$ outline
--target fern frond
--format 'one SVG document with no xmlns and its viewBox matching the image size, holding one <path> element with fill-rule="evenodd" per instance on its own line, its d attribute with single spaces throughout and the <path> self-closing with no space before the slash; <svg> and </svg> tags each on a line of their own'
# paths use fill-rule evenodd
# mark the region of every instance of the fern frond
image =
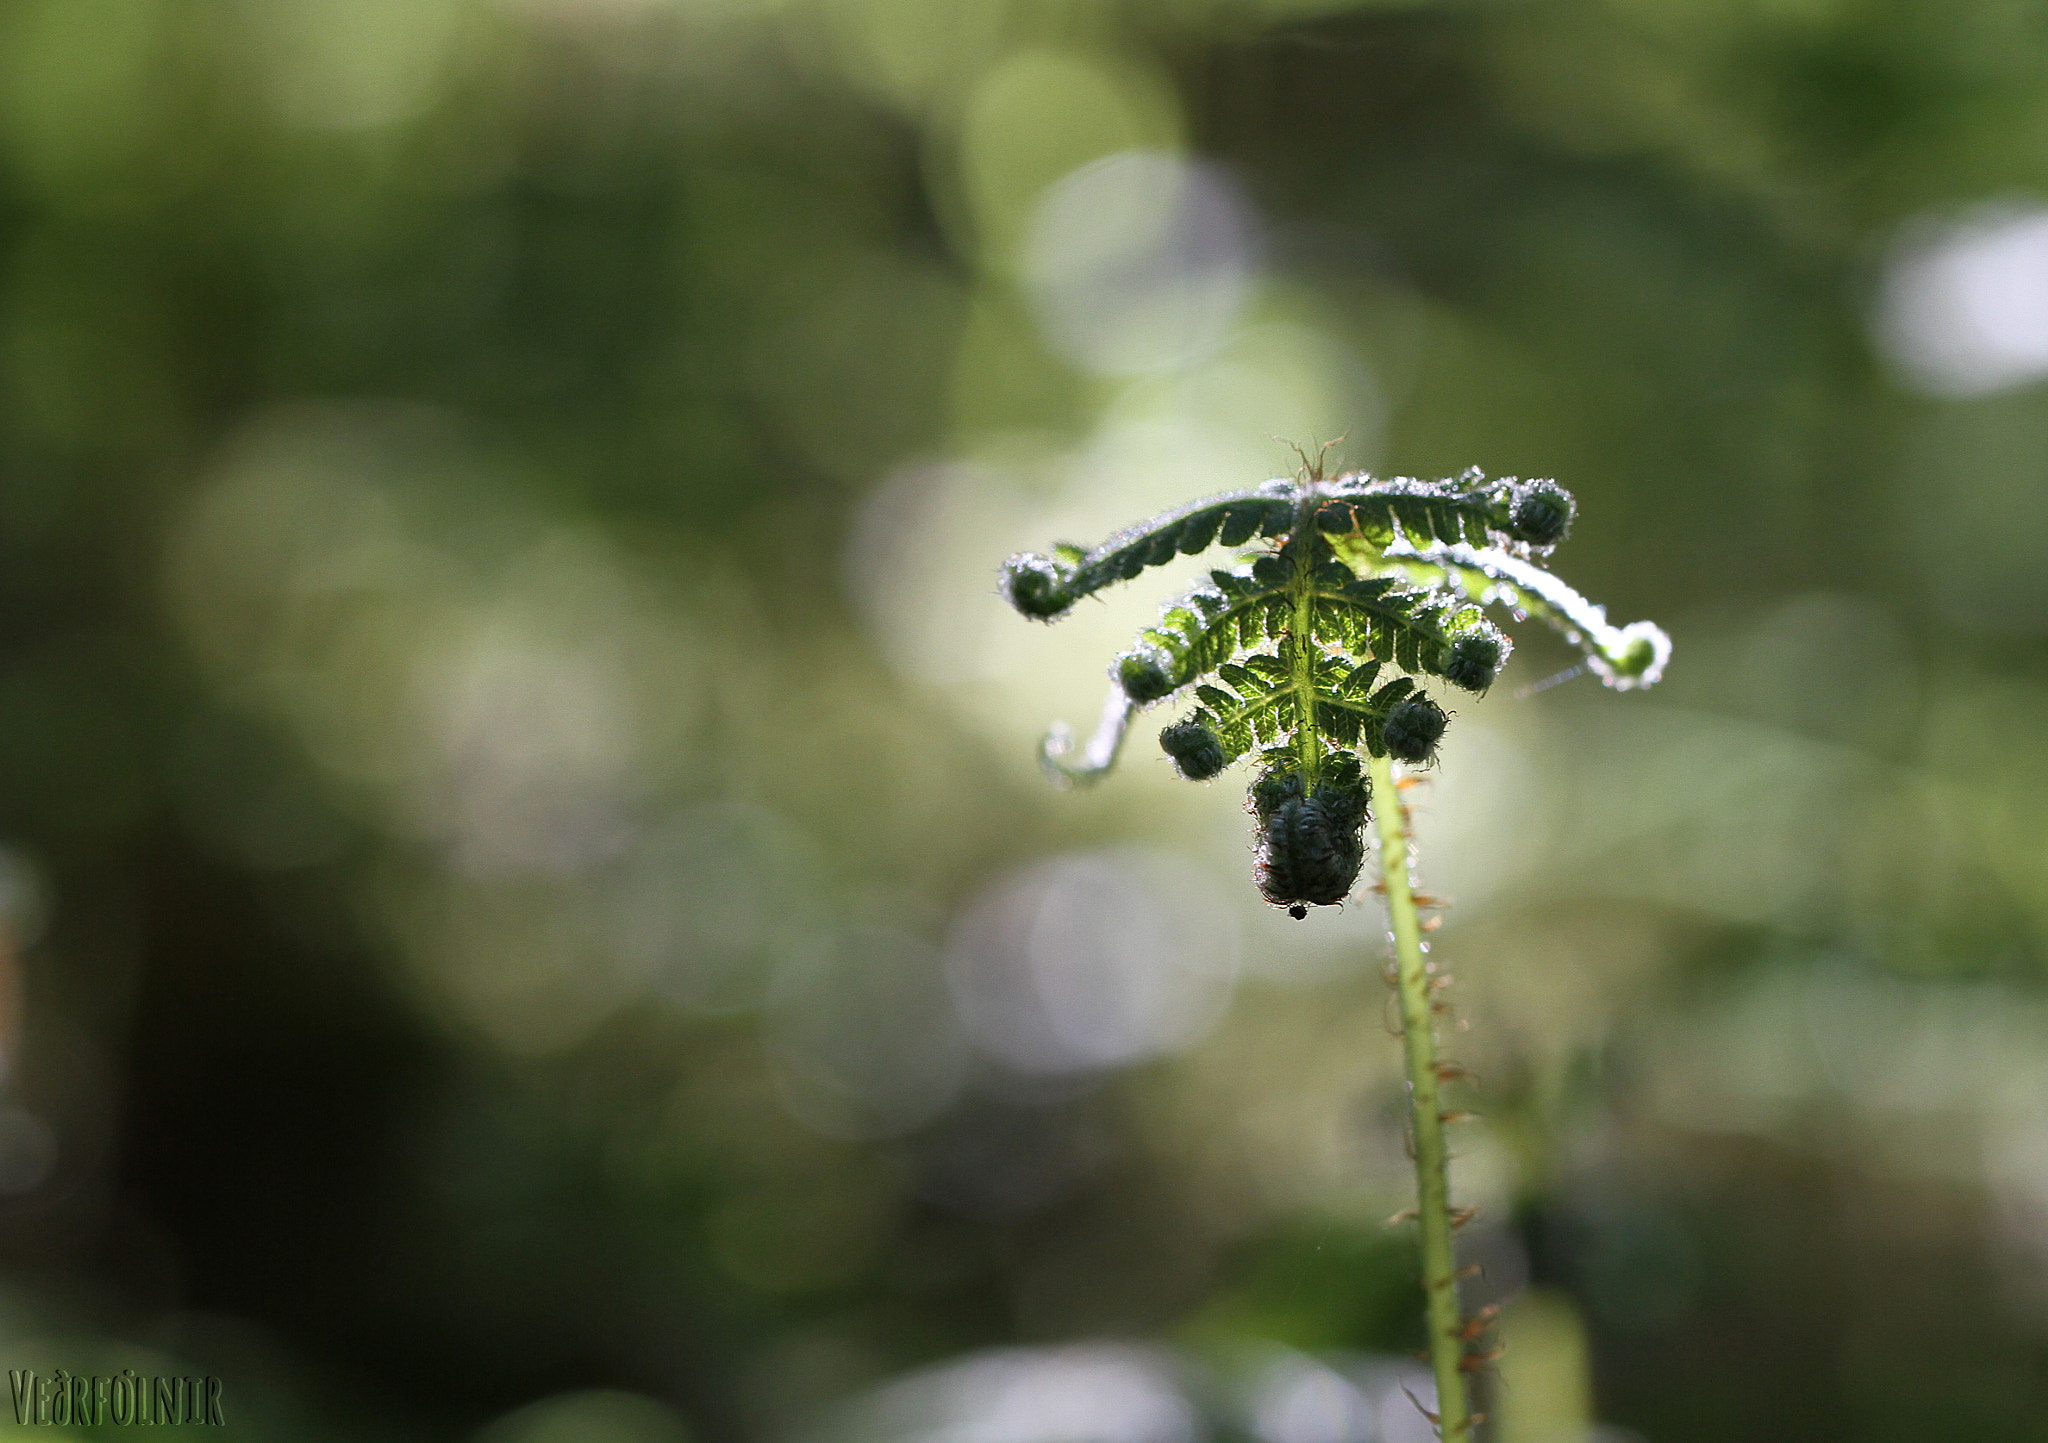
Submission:
<svg viewBox="0 0 2048 1443">
<path fill-rule="evenodd" d="M 1519 547 L 1543 555 L 1566 537 L 1576 514 L 1571 495 L 1551 480 L 1507 477 L 1489 481 L 1476 466 L 1455 478 L 1425 481 L 1405 477 L 1378 479 L 1356 473 L 1325 484 L 1317 514 L 1318 529 L 1335 535 L 1354 531 L 1375 545 L 1384 546 L 1405 538 L 1411 544 L 1471 544 Z"/>
<path fill-rule="evenodd" d="M 1442 676 L 1469 690 L 1484 691 L 1508 653 L 1509 643 L 1478 608 L 1441 592 L 1395 585 L 1392 577 L 1354 578 L 1337 587 L 1319 585 L 1312 590 L 1318 636 L 1342 646 L 1353 656 L 1394 662 L 1407 671 Z"/>
<path fill-rule="evenodd" d="M 1111 767 L 1136 709 L 1191 690 L 1195 707 L 1158 734 L 1180 775 L 1201 781 L 1255 751 L 1263 764 L 1252 798 L 1259 823 L 1258 881 L 1264 896 L 1298 914 L 1344 896 L 1357 875 L 1367 804 L 1360 759 L 1431 764 L 1450 718 L 1417 680 L 1435 676 L 1467 691 L 1486 692 L 1512 649 L 1484 607 L 1539 617 L 1566 633 L 1608 685 L 1627 690 L 1656 682 L 1669 656 L 1669 638 L 1648 622 L 1612 628 L 1604 612 L 1534 563 L 1570 530 L 1572 498 L 1552 481 L 1488 480 L 1476 470 L 1440 481 L 1311 475 L 1202 500 L 1124 530 L 1091 551 L 1069 546 L 1011 557 L 1004 570 L 1004 594 L 1025 616 L 1048 621 L 1105 586 L 1213 545 L 1280 540 L 1234 568 L 1220 568 L 1168 607 L 1111 668 L 1115 685 L 1095 735 L 1077 762 L 1066 729 L 1056 727 L 1041 751 L 1048 772 L 1064 785 L 1094 781 Z"/>
<path fill-rule="evenodd" d="M 1508 655 L 1509 641 L 1482 612 L 1490 604 L 1543 619 L 1575 642 L 1608 685 L 1625 690 L 1655 683 L 1669 658 L 1669 637 L 1648 622 L 1612 628 L 1603 611 L 1532 561 L 1565 537 L 1575 513 L 1571 497 L 1551 481 L 1489 481 L 1475 469 L 1448 481 L 1324 476 L 1304 452 L 1304 477 L 1199 502 L 1113 536 L 1099 548 L 1013 556 L 1004 568 L 1004 594 L 1025 616 L 1048 621 L 1108 584 L 1219 542 L 1234 547 L 1257 537 L 1286 539 L 1235 569 L 1219 569 L 1168 608 L 1112 666 L 1115 682 L 1100 727 L 1078 766 L 1064 760 L 1073 742 L 1057 727 L 1042 751 L 1047 768 L 1063 784 L 1094 780 L 1111 766 L 1135 709 L 1191 689 L 1194 709 L 1159 732 L 1160 745 L 1183 777 L 1204 781 L 1254 750 L 1262 763 L 1248 798 L 1256 818 L 1255 881 L 1262 896 L 1297 919 L 1349 897 L 1362 869 L 1373 788 L 1397 785 L 1390 761 L 1431 765 L 1450 718 L 1416 679 L 1435 675 L 1470 691 L 1485 692 Z M 1459 1320 L 1446 1147 L 1434 1026 L 1444 977 L 1428 969 L 1407 859 L 1409 844 L 1401 803 L 1387 798 L 1379 813 L 1381 874 L 1393 936 L 1408 1078 L 1431 1358 L 1446 1441 L 1472 1432 L 1463 1385 L 1474 1327 Z"/>
<path fill-rule="evenodd" d="M 1113 769 L 1127 734 L 1133 707 L 1121 690 L 1113 688 L 1108 694 L 1095 732 L 1084 749 L 1078 764 L 1066 760 L 1074 745 L 1072 734 L 1063 722 L 1054 722 L 1041 742 L 1039 756 L 1041 766 L 1050 780 L 1062 788 L 1091 785 Z"/>
<path fill-rule="evenodd" d="M 1299 699 L 1288 683 L 1286 669 L 1274 656 L 1260 655 L 1247 658 L 1247 665 L 1225 664 L 1217 670 L 1218 685 L 1198 685 L 1195 693 L 1202 706 L 1188 719 L 1214 733 L 1230 761 L 1259 745 L 1276 742 L 1300 725 Z"/>
<path fill-rule="evenodd" d="M 1292 603 L 1281 584 L 1269 577 L 1262 581 L 1254 568 L 1236 571 L 1212 570 L 1208 581 L 1168 606 L 1158 624 L 1142 633 L 1133 649 L 1118 658 L 1115 669 L 1117 681 L 1133 702 L 1142 705 L 1157 701 L 1215 669 L 1247 649 L 1278 637 L 1284 631 Z"/>
<path fill-rule="evenodd" d="M 1306 726 L 1322 744 L 1420 763 L 1428 759 L 1442 733 L 1442 711 L 1419 690 L 1412 676 L 1398 676 L 1375 688 L 1383 664 L 1372 660 L 1353 666 L 1339 655 L 1323 652 L 1314 661 L 1311 686 L 1305 699 L 1286 664 L 1278 657 L 1263 654 L 1219 669 L 1218 683 L 1195 686 L 1196 710 L 1161 731 L 1160 742 L 1183 776 L 1205 781 L 1253 750 L 1285 741 Z"/>
<path fill-rule="evenodd" d="M 1092 550 L 1069 545 L 1055 547 L 1052 556 L 1021 552 L 1005 562 L 1002 593 L 1019 612 L 1033 619 L 1054 620 L 1086 596 L 1182 556 L 1198 554 L 1215 544 L 1236 548 L 1258 538 L 1277 538 L 1296 532 L 1305 513 L 1318 533 L 1355 535 L 1378 549 L 1404 541 L 1416 545 L 1470 544 L 1545 552 L 1566 536 L 1575 512 L 1570 495 L 1552 481 L 1509 478 L 1489 481 L 1475 468 L 1458 477 L 1428 482 L 1411 478 L 1375 479 L 1360 472 L 1331 479 L 1271 480 L 1254 489 L 1210 496 L 1119 531 Z"/>
<path fill-rule="evenodd" d="M 1395 663 L 1409 671 L 1444 677 L 1467 691 L 1485 691 L 1512 650 L 1507 638 L 1486 618 L 1478 605 L 1442 590 L 1406 585 L 1393 575 L 1358 577 L 1317 535 L 1307 584 L 1312 636 L 1356 658 Z M 1142 706 L 1163 699 L 1250 648 L 1282 637 L 1293 624 L 1296 598 L 1301 592 L 1289 552 L 1292 540 L 1281 551 L 1237 572 L 1212 571 L 1209 580 L 1168 606 L 1159 623 L 1143 632 L 1132 649 L 1117 658 L 1114 676 L 1132 702 Z"/>
<path fill-rule="evenodd" d="M 1587 668 L 1614 690 L 1630 690 L 1650 686 L 1660 680 L 1671 653 L 1671 640 L 1663 628 L 1644 620 L 1616 628 L 1607 621 L 1605 610 L 1550 573 L 1503 550 L 1457 545 L 1392 551 L 1385 555 L 1383 564 L 1416 581 L 1454 588 L 1469 599 L 1546 622 L 1582 653 Z"/>
<path fill-rule="evenodd" d="M 1301 491 L 1295 482 L 1277 479 L 1254 489 L 1209 497 L 1121 530 L 1091 550 L 1060 546 L 1050 557 L 1028 552 L 1011 557 L 1004 567 L 1003 592 L 1014 607 L 1029 618 L 1049 620 L 1063 614 L 1080 600 L 1117 582 L 1132 579 L 1148 567 L 1164 565 L 1179 556 L 1199 554 L 1213 544 L 1235 547 L 1259 537 L 1282 537 L 1295 527 Z"/>
</svg>

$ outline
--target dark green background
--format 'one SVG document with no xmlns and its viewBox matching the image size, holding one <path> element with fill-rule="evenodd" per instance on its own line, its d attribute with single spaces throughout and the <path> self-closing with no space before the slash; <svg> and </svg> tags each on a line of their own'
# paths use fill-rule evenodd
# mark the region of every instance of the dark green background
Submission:
<svg viewBox="0 0 2048 1443">
<path fill-rule="evenodd" d="M 1555 474 L 1582 506 L 1558 568 L 1623 619 L 1657 617 L 1677 640 L 1669 683 L 1643 698 L 1576 683 L 1516 702 L 1564 653 L 1535 638 L 1480 715 L 1535 778 L 1543 829 L 1462 802 L 1506 878 L 1446 924 L 1512 1217 L 1533 1273 L 1591 1328 L 1598 1416 L 1661 1443 L 2048 1437 L 2048 608 L 2047 411 L 2038 388 L 1952 401 L 1915 393 L 1872 345 L 1870 309 L 1901 226 L 2048 191 L 2048 17 L 2001 0 L 1634 0 L 1301 6 L 1212 3 L 210 4 L 157 0 L 9 0 L 0 10 L 0 837 L 11 859 L 10 1096 L 56 1138 L 54 1170 L 0 1203 L 7 1327 L 22 1358 L 81 1368 L 140 1347 L 222 1376 L 251 1436 L 455 1438 L 550 1392 L 613 1386 L 659 1397 L 703 1440 L 780 1438 L 813 1408 L 911 1367 L 1004 1342 L 1161 1335 L 1217 1357 L 1264 1337 L 1311 1349 L 1412 1347 L 1407 1263 L 1380 1229 L 1402 1160 L 1362 1145 L 1326 1187 L 1193 1142 L 1249 1108 L 1288 1132 L 1289 1058 L 1323 1046 L 1340 1123 L 1383 1135 L 1391 1062 L 1369 955 L 1311 985 L 1252 982 L 1203 1048 L 1040 1098 L 977 1085 L 915 1126 L 819 1133 L 781 1104 L 759 991 L 783 928 L 897 939 L 938 1004 L 928 951 L 991 878 L 1057 851 L 1239 828 L 1231 782 L 1170 805 L 1152 782 L 1066 797 L 1038 784 L 1027 739 L 1056 713 L 1016 662 L 1003 691 L 919 673 L 886 636 L 905 611 L 989 607 L 1002 550 L 1033 544 L 1061 458 L 1086 452 L 1142 382 L 1081 373 L 1042 345 L 964 173 L 977 85 L 1027 51 L 1076 57 L 1152 100 L 1163 134 L 1225 168 L 1262 222 L 1268 305 L 1359 360 L 1386 403 L 1345 445 L 1376 472 Z M 574 867 L 464 826 L 462 806 L 568 807 L 582 766 L 631 823 L 717 802 L 767 834 L 716 887 L 744 899 L 737 1006 L 670 997 L 573 959 L 611 906 Z M 628 679 L 633 747 L 585 755 L 582 703 L 487 670 L 452 743 L 409 711 L 474 637 L 540 637 L 503 655 Z M 1013 466 L 999 520 L 920 530 L 923 490 L 878 514 L 875 488 L 910 466 Z M 935 1182 L 959 1152 L 1067 1160 L 1043 1200 L 980 1207 Z M 468 745 L 539 799 L 463 793 Z M 1291 415 L 1253 424 L 1242 444 L 1278 472 Z M 499 954 L 539 947 L 542 983 L 496 981 Z M 854 950 L 839 1023 L 873 1005 Z M 870 23 L 916 62 L 876 61 Z"/>
</svg>

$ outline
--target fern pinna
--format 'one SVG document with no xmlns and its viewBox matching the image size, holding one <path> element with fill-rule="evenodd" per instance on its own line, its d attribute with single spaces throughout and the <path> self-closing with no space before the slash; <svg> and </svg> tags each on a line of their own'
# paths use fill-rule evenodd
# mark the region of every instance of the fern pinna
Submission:
<svg viewBox="0 0 2048 1443">
<path fill-rule="evenodd" d="M 1551 622 L 1584 653 L 1586 668 L 1623 690 L 1657 681 L 1670 648 L 1664 633 L 1648 622 L 1615 629 L 1596 607 L 1533 562 L 1566 536 L 1576 511 L 1571 495 L 1551 481 L 1489 480 L 1475 470 L 1447 480 L 1375 479 L 1359 473 L 1327 479 L 1307 468 L 1303 477 L 1205 499 L 1122 531 L 1091 551 L 1072 546 L 1011 557 L 1003 572 L 1004 595 L 1027 618 L 1054 620 L 1087 596 L 1183 555 L 1266 542 L 1244 565 L 1218 570 L 1167 610 L 1112 667 L 1116 685 L 1099 734 L 1078 766 L 1065 760 L 1070 744 L 1058 728 L 1048 737 L 1044 759 L 1064 781 L 1093 781 L 1111 766 L 1134 711 L 1185 693 L 1196 705 L 1159 735 L 1181 776 L 1204 781 L 1253 751 L 1260 765 L 1250 800 L 1259 825 L 1258 883 L 1265 898 L 1298 916 L 1348 896 L 1360 870 L 1370 795 L 1362 764 L 1375 757 L 1426 766 L 1446 730 L 1447 714 L 1426 688 L 1433 678 L 1474 694 L 1490 688 L 1512 646 L 1484 611 L 1489 606 Z"/>
<path fill-rule="evenodd" d="M 1461 1316 L 1452 1234 L 1472 1214 L 1450 1207 L 1442 1085 L 1463 1071 L 1438 1060 L 1435 1026 L 1447 980 L 1428 960 L 1410 874 L 1407 817 L 1395 796 L 1394 761 L 1417 767 L 1432 763 L 1449 718 L 1429 689 L 1437 681 L 1477 694 L 1492 686 L 1511 648 L 1485 609 L 1548 621 L 1583 653 L 1583 667 L 1622 691 L 1655 683 L 1670 654 L 1668 637 L 1647 621 L 1623 627 L 1537 564 L 1571 529 L 1574 500 L 1551 480 L 1488 480 L 1476 470 L 1442 481 L 1324 475 L 1306 459 L 1302 476 L 1200 501 L 1122 531 L 1091 551 L 1073 546 L 1011 557 L 1003 571 L 1003 593 L 1028 618 L 1051 621 L 1106 586 L 1215 545 L 1252 551 L 1169 606 L 1111 668 L 1115 682 L 1099 730 L 1077 763 L 1063 728 L 1055 726 L 1042 751 L 1048 769 L 1064 783 L 1094 781 L 1112 766 L 1135 710 L 1185 696 L 1193 709 L 1161 730 L 1160 743 L 1182 776 L 1201 781 L 1256 752 L 1250 804 L 1259 828 L 1255 878 L 1264 898 L 1299 918 L 1349 896 L 1364 862 L 1363 830 L 1378 790 L 1379 865 L 1397 958 L 1392 973 L 1402 1020 L 1427 1329 L 1438 1408 L 1429 1415 L 1444 1440 L 1468 1438 L 1480 1415 L 1469 1411 L 1464 1381 L 1493 1355 L 1477 1347 L 1493 1315 Z"/>
</svg>

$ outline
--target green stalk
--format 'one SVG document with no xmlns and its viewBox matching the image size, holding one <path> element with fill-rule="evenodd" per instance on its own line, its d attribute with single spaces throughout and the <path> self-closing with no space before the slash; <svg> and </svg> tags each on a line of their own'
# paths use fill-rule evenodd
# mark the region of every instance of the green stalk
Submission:
<svg viewBox="0 0 2048 1443">
<path fill-rule="evenodd" d="M 1470 1438 L 1470 1422 L 1461 1367 L 1463 1353 L 1447 1170 L 1448 1161 L 1430 990 L 1422 949 L 1421 932 L 1408 869 L 1409 843 L 1390 759 L 1382 756 L 1367 757 L 1380 842 L 1380 865 L 1397 958 L 1397 983 L 1408 1077 L 1429 1353 L 1437 1389 L 1440 1437 L 1448 1443 Z"/>
<path fill-rule="evenodd" d="M 1293 538 L 1298 547 L 1292 580 L 1293 604 L 1292 631 L 1292 679 L 1300 720 L 1294 739 L 1303 786 L 1309 793 L 1315 789 L 1322 752 L 1316 715 L 1314 680 L 1317 649 L 1314 643 L 1311 547 L 1307 544 L 1314 534 L 1309 495 L 1305 493 L 1298 509 Z"/>
</svg>

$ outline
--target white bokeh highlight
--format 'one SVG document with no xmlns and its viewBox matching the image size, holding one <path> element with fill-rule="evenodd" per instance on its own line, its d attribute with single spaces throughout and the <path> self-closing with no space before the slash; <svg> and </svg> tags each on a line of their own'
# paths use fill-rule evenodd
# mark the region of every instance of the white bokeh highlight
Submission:
<svg viewBox="0 0 2048 1443">
<path fill-rule="evenodd" d="M 1302 1354 L 1287 1352 L 1275 1358 L 1258 1376 L 1248 1408 L 1253 1435 L 1262 1443 L 1376 1443 L 1380 1436 L 1377 1407 L 1366 1391 L 1331 1367 Z"/>
<path fill-rule="evenodd" d="M 2038 203 L 2000 202 L 1949 221 L 1920 220 L 1905 229 L 1884 274 L 1874 323 L 1880 346 L 1915 387 L 1939 396 L 1968 397 L 1992 394 L 2048 378 L 2048 208 Z"/>
<path fill-rule="evenodd" d="M 1086 165 L 1047 188 L 1035 207 L 1022 248 L 1020 276 L 1049 347 L 1074 365 L 1095 374 L 1129 376 L 1186 367 L 1211 355 L 1225 343 L 1257 280 L 1260 248 L 1255 217 L 1226 176 L 1213 166 L 1165 153 L 1126 150 Z"/>
<path fill-rule="evenodd" d="M 907 1376 L 871 1394 L 826 1436 L 863 1443 L 1052 1443 L 1194 1443 L 1201 1434 L 1197 1413 L 1180 1390 L 1172 1357 L 1161 1350 L 1107 1343 L 1089 1343 L 1050 1348 L 992 1350 Z"/>
<path fill-rule="evenodd" d="M 771 987 L 764 1028 L 781 1100 L 801 1121 L 826 1135 L 850 1139 L 902 1136 L 932 1120 L 954 1102 L 965 1080 L 969 1050 L 938 980 L 939 958 L 935 948 L 913 936 L 885 928 L 853 926 L 823 940 L 804 962 L 784 968 Z"/>
<path fill-rule="evenodd" d="M 1237 974 L 1239 943 L 1235 914 L 1219 900 L 1222 883 L 1192 859 L 1133 848 L 1065 855 L 1010 873 L 986 890 L 959 918 L 947 945 L 946 980 L 959 1015 L 979 1052 L 1009 1069 L 1031 1075 L 1077 1074 L 1112 1068 L 1190 1047 L 1212 1029 L 1229 1003 Z"/>
</svg>

